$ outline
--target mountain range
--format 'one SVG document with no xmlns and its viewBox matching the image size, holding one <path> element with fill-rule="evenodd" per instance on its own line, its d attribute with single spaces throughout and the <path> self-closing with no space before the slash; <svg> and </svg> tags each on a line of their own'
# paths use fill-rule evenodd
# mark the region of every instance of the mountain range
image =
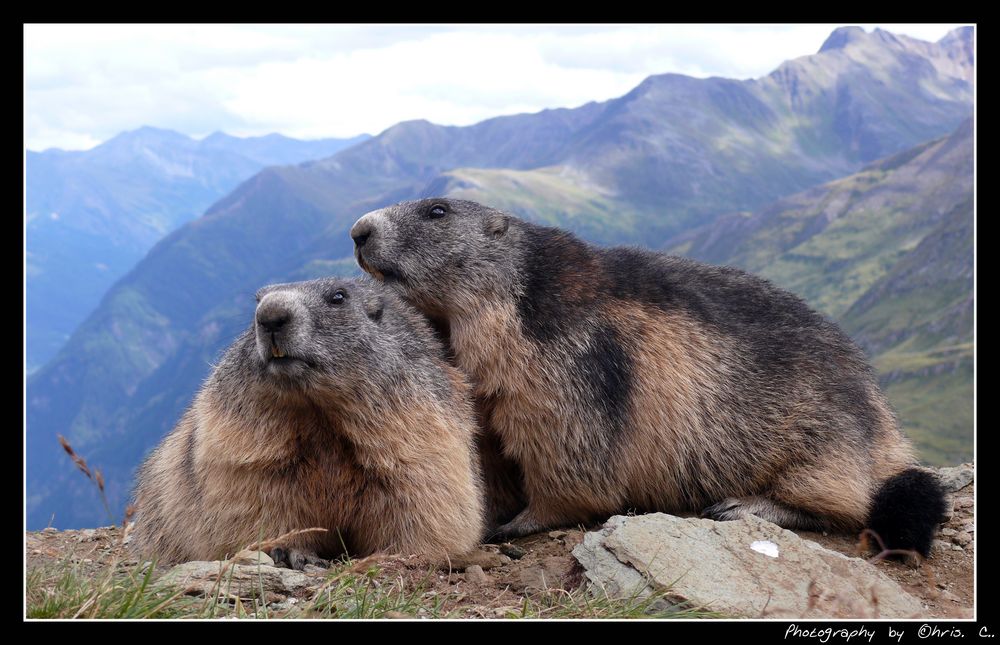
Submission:
<svg viewBox="0 0 1000 645">
<path fill-rule="evenodd" d="M 936 139 L 867 166 L 860 172 L 783 199 L 758 212 L 730 214 L 666 242 L 664 250 L 712 263 L 739 266 L 768 278 L 802 296 L 823 313 L 839 322 L 872 358 L 883 385 L 909 435 L 915 440 L 925 460 L 939 466 L 971 459 L 973 420 L 973 199 L 974 129 L 970 118 L 948 137 Z"/>
<path fill-rule="evenodd" d="M 301 141 L 276 134 L 242 139 L 218 132 L 199 140 L 168 130 L 145 127 L 121 134 L 87 151 L 50 150 L 26 153 L 27 322 L 30 331 L 27 344 L 27 369 L 33 370 L 51 358 L 98 303 L 101 296 L 165 234 L 203 213 L 207 207 L 266 166 L 292 164 L 328 156 L 369 137 Z"/>
<path fill-rule="evenodd" d="M 896 162 L 954 132 L 972 115 L 972 28 L 956 30 L 935 44 L 882 32 L 845 28 L 834 31 L 817 54 L 786 62 L 768 76 L 756 80 L 697 79 L 671 74 L 649 77 L 624 97 L 574 108 L 500 117 L 467 127 L 447 127 L 420 121 L 404 122 L 321 161 L 265 169 L 216 202 L 201 216 L 166 236 L 108 292 L 55 358 L 28 379 L 27 407 L 28 525 L 70 527 L 101 522 L 101 504 L 55 441 L 63 433 L 92 464 L 103 467 L 113 508 L 122 508 L 136 463 L 173 425 L 221 350 L 251 321 L 254 291 L 265 283 L 356 271 L 348 229 L 365 211 L 407 198 L 440 194 L 477 199 L 537 221 L 561 225 L 601 244 L 632 243 L 660 248 L 697 227 L 709 226 L 726 213 L 771 212 L 774 200 L 807 191 L 820 184 Z M 875 289 L 922 288 L 918 269 L 900 263 L 933 233 L 956 252 L 970 252 L 958 221 L 949 229 L 943 215 L 898 251 L 890 269 L 865 277 L 864 289 L 837 289 L 835 317 L 856 306 L 857 330 L 889 348 L 903 341 L 877 338 L 879 326 L 879 296 L 867 306 L 861 300 Z M 825 292 L 805 295 L 816 306 L 827 307 Z M 855 261 L 847 242 L 839 259 L 845 267 Z M 773 256 L 795 248 L 776 245 Z M 810 270 L 821 273 L 829 268 L 820 262 Z"/>
</svg>

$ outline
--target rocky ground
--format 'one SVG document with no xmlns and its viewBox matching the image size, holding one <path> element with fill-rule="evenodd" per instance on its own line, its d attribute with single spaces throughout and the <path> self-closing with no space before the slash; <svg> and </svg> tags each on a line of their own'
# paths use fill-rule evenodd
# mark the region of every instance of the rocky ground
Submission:
<svg viewBox="0 0 1000 645">
<path fill-rule="evenodd" d="M 602 532 L 600 526 L 558 530 L 529 536 L 506 545 L 485 545 L 469 556 L 439 567 L 419 557 L 383 556 L 336 564 L 329 570 L 308 566 L 304 573 L 270 567 L 253 552 L 227 563 L 188 563 L 175 569 L 156 567 L 143 593 L 149 595 L 148 603 L 111 599 L 89 590 L 87 580 L 114 594 L 144 579 L 144 565 L 127 554 L 121 527 L 63 531 L 51 529 L 26 533 L 28 616 L 78 615 L 239 616 L 455 617 L 459 618 L 536 617 L 744 616 L 755 617 L 915 615 L 931 618 L 972 618 L 975 539 L 973 467 L 965 465 L 941 471 L 952 492 L 952 515 L 940 530 L 931 558 L 919 564 L 858 558 L 859 544 L 855 537 L 798 532 L 797 536 L 761 521 L 722 523 L 660 515 L 614 518 Z M 621 601 L 595 600 L 594 590 L 615 591 L 609 580 L 622 575 L 646 582 L 649 590 Z M 587 557 L 587 551 L 603 555 L 602 565 Z M 761 554 L 773 547 L 784 555 L 774 558 Z M 813 543 L 853 559 L 845 559 L 816 548 Z M 747 592 L 725 594 L 746 583 Z M 157 584 L 172 585 L 169 591 L 157 591 Z M 148 607 L 151 613 L 135 613 L 137 606 Z M 76 597 L 63 598 L 71 587 Z M 647 538 L 661 541 L 650 548 Z M 748 549 L 733 548 L 747 542 Z"/>
</svg>

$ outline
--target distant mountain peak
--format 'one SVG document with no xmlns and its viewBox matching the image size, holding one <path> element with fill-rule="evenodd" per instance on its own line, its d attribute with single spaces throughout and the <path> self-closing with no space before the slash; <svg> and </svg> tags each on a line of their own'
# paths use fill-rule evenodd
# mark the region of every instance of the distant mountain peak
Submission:
<svg viewBox="0 0 1000 645">
<path fill-rule="evenodd" d="M 138 137 L 147 138 L 152 137 L 166 139 L 188 140 L 190 139 L 187 135 L 173 130 L 144 125 L 134 130 L 124 132 L 123 136 L 134 138 Z"/>
<path fill-rule="evenodd" d="M 385 132 L 409 129 L 422 129 L 426 130 L 431 129 L 437 129 L 443 127 L 426 119 L 421 118 L 403 121 L 389 127 Z"/>
<path fill-rule="evenodd" d="M 941 45 L 954 41 L 971 42 L 974 34 L 974 27 L 970 26 L 961 26 L 950 31 L 937 42 Z"/>
<path fill-rule="evenodd" d="M 858 41 L 866 36 L 864 29 L 858 26 L 847 26 L 835 29 L 826 40 L 820 48 L 819 53 L 837 49 L 842 49 L 851 43 Z"/>
<path fill-rule="evenodd" d="M 233 136 L 220 130 L 219 131 L 215 131 L 210 134 L 202 139 L 202 142 L 228 141 L 237 138 Z"/>
<path fill-rule="evenodd" d="M 138 146 L 166 144 L 183 145 L 192 143 L 192 139 L 182 133 L 172 130 L 158 128 L 150 126 L 142 126 L 136 129 L 125 131 L 100 144 L 95 150 L 111 150 L 128 149 Z"/>
</svg>

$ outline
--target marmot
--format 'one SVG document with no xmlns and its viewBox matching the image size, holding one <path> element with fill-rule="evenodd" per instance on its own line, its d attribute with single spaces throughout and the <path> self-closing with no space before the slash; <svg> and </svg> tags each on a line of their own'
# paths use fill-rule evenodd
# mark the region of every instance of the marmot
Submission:
<svg viewBox="0 0 1000 645">
<path fill-rule="evenodd" d="M 445 360 L 445 350 L 424 317 L 371 280 L 329 279 L 269 286 L 259 290 L 254 321 L 224 354 L 176 427 L 151 454 L 137 475 L 134 549 L 167 562 L 221 558 L 242 547 L 298 529 L 321 527 L 329 531 L 301 534 L 275 553 L 296 568 L 347 551 L 355 556 L 384 551 L 446 556 L 467 552 L 477 544 L 483 529 L 482 484 L 474 446 L 476 423 L 466 378 Z"/>
<path fill-rule="evenodd" d="M 473 202 L 435 198 L 405 202 L 363 215 L 350 230 L 359 264 L 433 319 L 449 340 L 456 362 L 472 379 L 484 425 L 501 439 L 504 454 L 521 465 L 528 506 L 498 530 L 495 538 L 513 537 L 555 526 L 594 521 L 622 511 L 702 512 L 704 516 L 722 520 L 753 514 L 787 528 L 856 530 L 869 525 L 892 547 L 913 548 L 926 556 L 944 508 L 943 489 L 933 475 L 920 469 L 862 351 L 839 329 L 794 295 L 736 268 L 713 266 L 632 247 L 598 248 L 560 229 L 536 225 Z"/>
</svg>

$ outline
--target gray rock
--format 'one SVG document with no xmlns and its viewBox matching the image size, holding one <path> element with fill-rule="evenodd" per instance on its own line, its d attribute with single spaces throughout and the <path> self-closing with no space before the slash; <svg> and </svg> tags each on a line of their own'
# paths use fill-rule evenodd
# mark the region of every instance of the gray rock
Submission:
<svg viewBox="0 0 1000 645">
<path fill-rule="evenodd" d="M 583 542 L 572 549 L 572 554 L 583 567 L 587 578 L 593 587 L 612 598 L 627 597 L 637 590 L 641 597 L 648 596 L 651 590 L 647 582 L 647 578 L 633 567 L 624 564 L 609 550 L 604 545 L 605 540 L 620 526 L 619 520 L 625 520 L 620 516 L 614 516 L 600 530 L 585 533 Z"/>
<path fill-rule="evenodd" d="M 491 581 L 490 577 L 485 573 L 481 566 L 477 565 L 471 565 L 465 568 L 465 580 L 473 584 L 486 584 Z"/>
<path fill-rule="evenodd" d="M 257 565 L 258 563 L 262 565 L 274 566 L 274 560 L 264 552 L 246 549 L 239 552 L 229 560 L 235 564 L 248 565 Z"/>
<path fill-rule="evenodd" d="M 307 594 L 314 588 L 322 584 L 323 578 L 308 575 L 299 571 L 266 565 L 251 565 L 229 564 L 218 561 L 194 561 L 175 566 L 160 577 L 161 583 L 174 585 L 185 589 L 185 593 L 192 595 L 209 595 L 248 598 L 261 596 L 261 591 L 288 596 L 295 595 L 301 596 Z"/>
<path fill-rule="evenodd" d="M 948 492 L 956 492 L 971 484 L 974 480 L 974 465 L 970 463 L 964 463 L 959 466 L 940 468 L 937 471 L 942 482 Z"/>
<path fill-rule="evenodd" d="M 660 513 L 633 517 L 613 516 L 600 531 L 587 534 L 583 543 L 573 550 L 593 589 L 615 596 L 669 588 L 671 593 L 691 604 L 732 616 L 785 618 L 838 618 L 907 617 L 920 616 L 922 604 L 866 561 L 833 552 L 755 516 L 728 523 L 696 518 L 684 519 Z"/>
</svg>

